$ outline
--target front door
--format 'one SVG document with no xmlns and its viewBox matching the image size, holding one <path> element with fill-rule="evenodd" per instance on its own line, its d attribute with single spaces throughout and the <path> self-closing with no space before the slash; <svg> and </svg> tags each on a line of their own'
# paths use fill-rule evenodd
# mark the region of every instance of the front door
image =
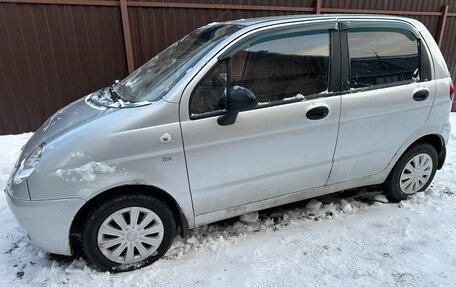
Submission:
<svg viewBox="0 0 456 287">
<path fill-rule="evenodd" d="M 214 63 L 212 69 L 207 73 L 196 78 L 197 85 L 190 85 L 184 93 L 180 108 L 181 124 L 191 192 L 196 216 L 325 185 L 330 173 L 337 135 L 340 110 L 340 96 L 331 91 L 329 80 L 331 49 L 331 34 L 330 29 L 296 32 L 296 26 L 292 33 L 285 31 L 254 39 L 235 52 L 228 59 Z M 225 110 L 225 96 L 227 87 L 241 86 L 250 89 L 255 95 L 259 105 L 251 110 L 239 113 L 234 124 L 222 126 L 217 123 L 217 119 Z"/>
</svg>

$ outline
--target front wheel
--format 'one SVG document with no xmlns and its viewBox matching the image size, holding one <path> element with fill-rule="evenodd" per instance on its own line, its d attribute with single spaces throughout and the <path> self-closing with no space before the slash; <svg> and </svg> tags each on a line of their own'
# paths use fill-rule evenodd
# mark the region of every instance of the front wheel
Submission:
<svg viewBox="0 0 456 287">
<path fill-rule="evenodd" d="M 83 250 L 89 262 L 94 264 L 104 271 L 114 272 L 135 270 L 151 264 L 165 254 L 174 239 L 176 226 L 172 212 L 167 205 L 156 199 L 144 194 L 127 194 L 108 199 L 94 209 L 88 217 L 83 228 L 81 241 Z"/>
<path fill-rule="evenodd" d="M 426 190 L 430 184 L 436 172 L 438 159 L 437 152 L 433 146 L 429 144 L 420 144 L 413 147 L 404 153 L 398 161 L 391 172 L 384 184 L 385 193 L 390 201 L 397 202 L 405 199 L 414 193 Z"/>
</svg>

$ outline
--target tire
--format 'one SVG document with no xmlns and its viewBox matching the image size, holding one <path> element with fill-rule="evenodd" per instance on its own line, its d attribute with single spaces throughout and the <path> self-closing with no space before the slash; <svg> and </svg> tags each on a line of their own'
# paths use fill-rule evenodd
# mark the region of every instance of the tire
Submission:
<svg viewBox="0 0 456 287">
<path fill-rule="evenodd" d="M 432 181 L 436 172 L 438 161 L 438 155 L 436 150 L 432 145 L 423 143 L 414 146 L 405 152 L 398 161 L 390 173 L 387 179 L 384 183 L 384 192 L 390 202 L 398 202 L 407 198 L 414 193 L 426 190 Z M 414 168 L 418 165 L 418 169 Z"/>
<path fill-rule="evenodd" d="M 132 271 L 150 265 L 164 255 L 172 244 L 176 231 L 176 224 L 171 209 L 164 203 L 152 197 L 142 194 L 126 194 L 108 199 L 93 209 L 84 223 L 81 236 L 81 243 L 83 251 L 89 263 L 93 264 L 103 271 L 116 272 Z M 132 222 L 135 217 L 136 225 Z"/>
</svg>

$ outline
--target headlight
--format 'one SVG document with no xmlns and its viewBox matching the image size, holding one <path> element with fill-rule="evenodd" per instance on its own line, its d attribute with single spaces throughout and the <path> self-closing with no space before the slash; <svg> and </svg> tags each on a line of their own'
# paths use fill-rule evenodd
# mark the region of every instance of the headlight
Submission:
<svg viewBox="0 0 456 287">
<path fill-rule="evenodd" d="M 16 173 L 15 178 L 15 183 L 19 184 L 21 182 L 29 176 L 30 176 L 35 169 L 36 165 L 38 164 L 42 154 L 44 147 L 44 143 L 42 143 L 33 151 L 26 157 L 22 161 L 18 170 Z"/>
</svg>

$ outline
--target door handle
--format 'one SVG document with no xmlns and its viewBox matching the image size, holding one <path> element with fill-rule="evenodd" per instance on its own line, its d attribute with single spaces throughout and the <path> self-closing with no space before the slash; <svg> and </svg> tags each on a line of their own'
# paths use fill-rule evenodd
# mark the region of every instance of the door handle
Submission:
<svg viewBox="0 0 456 287">
<path fill-rule="evenodd" d="M 429 96 L 429 90 L 425 89 L 421 89 L 414 93 L 413 98 L 416 101 L 422 101 L 426 100 Z"/>
<path fill-rule="evenodd" d="M 306 117 L 311 120 L 317 120 L 325 118 L 329 113 L 329 109 L 327 107 L 323 106 L 319 106 L 311 109 L 306 113 Z"/>
</svg>

